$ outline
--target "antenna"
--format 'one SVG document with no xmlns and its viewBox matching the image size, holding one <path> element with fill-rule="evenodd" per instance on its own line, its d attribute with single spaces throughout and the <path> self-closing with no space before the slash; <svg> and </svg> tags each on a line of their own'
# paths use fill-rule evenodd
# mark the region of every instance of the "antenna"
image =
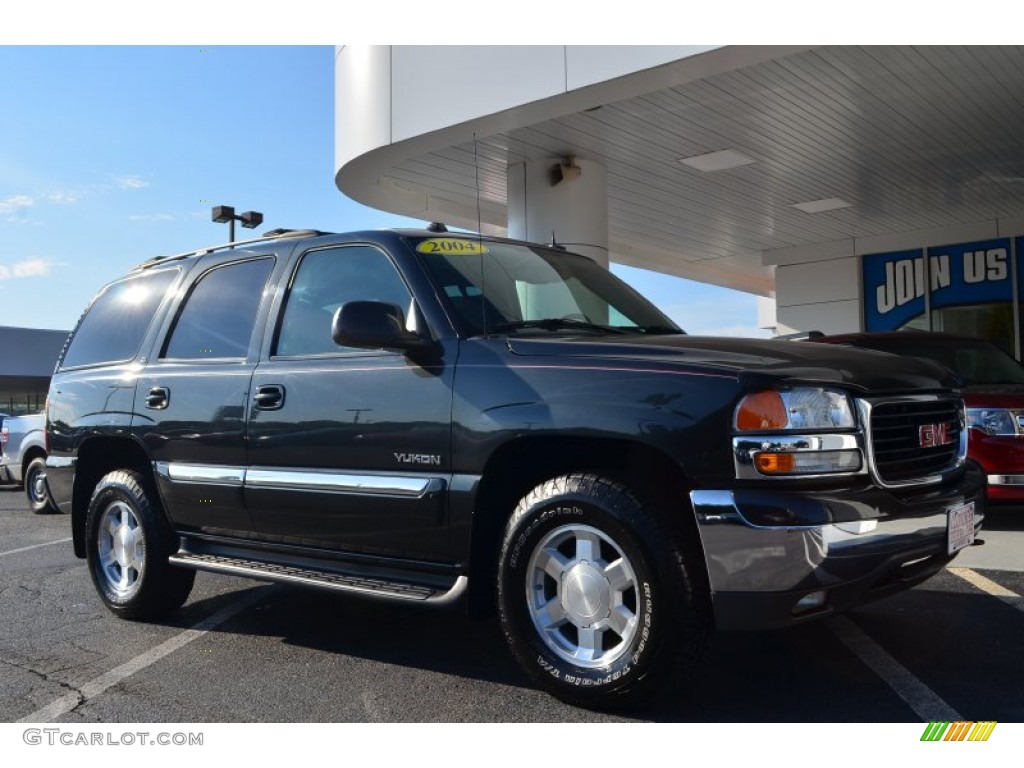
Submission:
<svg viewBox="0 0 1024 768">
<path fill-rule="evenodd" d="M 478 155 L 477 148 L 477 135 L 474 131 L 473 136 L 474 170 L 475 176 L 477 217 L 478 221 L 477 231 L 478 249 L 481 272 L 480 300 L 483 335 L 488 337 L 486 302 L 485 262 L 482 243 L 482 221 Z"/>
</svg>

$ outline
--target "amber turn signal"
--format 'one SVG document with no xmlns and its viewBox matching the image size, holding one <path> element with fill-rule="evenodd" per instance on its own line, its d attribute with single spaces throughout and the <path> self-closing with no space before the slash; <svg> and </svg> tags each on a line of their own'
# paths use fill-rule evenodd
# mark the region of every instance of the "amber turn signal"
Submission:
<svg viewBox="0 0 1024 768">
<path fill-rule="evenodd" d="M 758 453 L 755 458 L 756 467 L 761 473 L 768 474 L 790 473 L 794 471 L 796 462 L 793 454 L 789 453 Z"/>
<path fill-rule="evenodd" d="M 746 395 L 740 403 L 736 413 L 736 428 L 740 431 L 754 431 L 785 428 L 788 424 L 788 419 L 785 406 L 779 392 L 767 390 Z"/>
<path fill-rule="evenodd" d="M 760 452 L 753 455 L 754 466 L 761 474 L 770 475 L 827 474 L 841 472 L 855 472 L 861 468 L 861 459 L 859 450 L 838 450 L 783 452 Z"/>
</svg>

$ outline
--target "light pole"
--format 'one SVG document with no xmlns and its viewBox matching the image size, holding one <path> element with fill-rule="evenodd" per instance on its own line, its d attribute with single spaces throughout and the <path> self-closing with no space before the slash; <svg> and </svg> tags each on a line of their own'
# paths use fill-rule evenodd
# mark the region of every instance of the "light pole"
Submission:
<svg viewBox="0 0 1024 768">
<path fill-rule="evenodd" d="M 213 222 L 222 223 L 229 223 L 229 242 L 234 244 L 235 238 L 235 221 L 241 221 L 242 227 L 252 229 L 262 224 L 264 218 L 262 213 L 254 211 L 248 211 L 238 215 L 235 214 L 235 209 L 231 206 L 213 206 L 211 218 Z"/>
</svg>

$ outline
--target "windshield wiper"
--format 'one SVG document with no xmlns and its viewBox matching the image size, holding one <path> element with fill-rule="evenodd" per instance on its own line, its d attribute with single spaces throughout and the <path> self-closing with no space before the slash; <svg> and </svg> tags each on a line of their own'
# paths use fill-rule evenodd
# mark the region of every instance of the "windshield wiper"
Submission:
<svg viewBox="0 0 1024 768">
<path fill-rule="evenodd" d="M 626 332 L 621 328 L 603 325 L 567 318 L 543 318 L 545 319 L 515 321 L 496 324 L 487 330 L 492 333 L 504 333 L 535 329 L 550 331 L 560 331 L 564 330 L 581 331 L 603 334 L 622 334 Z"/>
</svg>

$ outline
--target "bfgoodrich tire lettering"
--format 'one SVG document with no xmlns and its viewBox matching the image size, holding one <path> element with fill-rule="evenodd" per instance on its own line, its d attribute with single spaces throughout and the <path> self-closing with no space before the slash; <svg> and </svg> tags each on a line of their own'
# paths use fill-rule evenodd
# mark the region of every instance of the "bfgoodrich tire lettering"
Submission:
<svg viewBox="0 0 1024 768">
<path fill-rule="evenodd" d="M 192 589 L 195 572 L 170 566 L 166 559 L 176 548 L 176 538 L 137 472 L 118 470 L 105 475 L 94 490 L 87 515 L 87 559 L 94 584 L 106 607 L 119 616 L 131 619 L 153 618 L 174 610 L 184 603 Z"/>
<path fill-rule="evenodd" d="M 673 526 L 655 506 L 643 503 L 626 486 L 593 474 L 573 474 L 546 481 L 522 499 L 508 523 L 501 553 L 498 578 L 500 616 L 504 633 L 516 658 L 538 685 L 570 703 L 599 708 L 633 706 L 644 703 L 670 678 L 692 665 L 702 644 L 708 622 L 688 568 L 698 567 L 684 555 L 678 526 Z"/>
</svg>

